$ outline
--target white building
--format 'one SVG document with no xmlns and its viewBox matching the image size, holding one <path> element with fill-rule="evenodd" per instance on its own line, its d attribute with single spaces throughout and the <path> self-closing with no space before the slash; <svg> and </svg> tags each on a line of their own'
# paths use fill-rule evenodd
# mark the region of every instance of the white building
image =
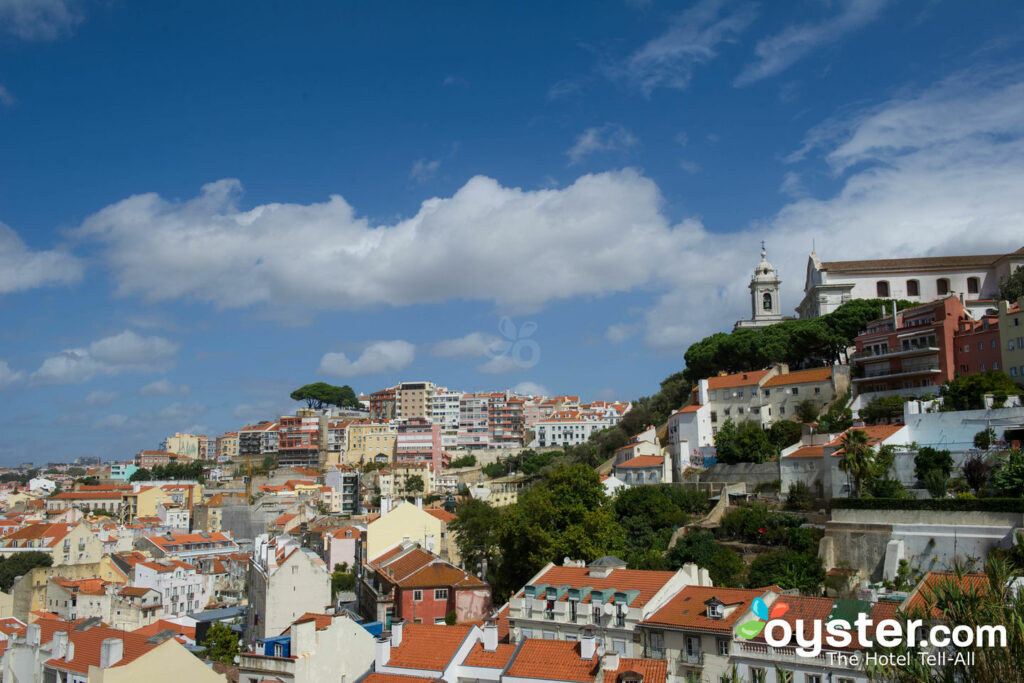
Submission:
<svg viewBox="0 0 1024 683">
<path fill-rule="evenodd" d="M 29 480 L 29 488 L 30 492 L 42 491 L 48 494 L 53 493 L 57 486 L 55 481 L 42 477 L 36 477 Z"/>
<path fill-rule="evenodd" d="M 460 423 L 460 404 L 462 396 L 462 392 L 448 389 L 440 386 L 428 400 L 429 417 L 432 422 L 441 425 L 442 448 L 447 449 L 455 449 L 458 445 L 458 434 Z"/>
<path fill-rule="evenodd" d="M 762 242 L 761 258 L 754 271 L 749 286 L 751 297 L 751 319 L 737 321 L 733 329 L 758 329 L 792 318 L 792 316 L 784 317 L 781 312 L 780 287 L 781 281 L 773 265 L 766 260 L 766 252 Z"/>
<path fill-rule="evenodd" d="M 539 420 L 536 424 L 536 437 L 533 445 L 539 447 L 564 446 L 572 446 L 584 443 L 595 433 L 612 426 L 618 422 L 620 418 L 609 417 L 605 412 L 592 412 L 580 410 L 563 410 L 553 413 L 549 418 Z"/>
<path fill-rule="evenodd" d="M 253 555 L 250 565 L 248 588 L 249 607 L 246 616 L 245 639 L 251 644 L 257 639 L 280 635 L 289 625 L 308 612 L 321 613 L 331 604 L 330 573 L 324 561 L 309 549 L 301 547 L 291 536 L 279 536 L 272 539 L 263 533 L 255 539 Z"/>
<path fill-rule="evenodd" d="M 157 561 L 139 561 L 134 564 L 132 585 L 141 588 L 153 589 L 161 595 L 164 615 L 172 616 L 180 616 L 205 609 L 210 597 L 210 588 L 205 576 L 199 573 L 195 566 L 178 560 L 165 559 Z"/>
<path fill-rule="evenodd" d="M 965 305 L 975 318 L 989 308 L 995 308 L 1000 279 L 1008 277 L 1018 267 L 1024 265 L 1024 247 L 1010 254 L 973 255 L 824 262 L 812 251 L 808 260 L 803 299 L 797 309 L 801 318 L 813 318 L 832 312 L 844 303 L 853 299 L 892 298 L 925 303 L 958 294 L 963 296 Z"/>
</svg>

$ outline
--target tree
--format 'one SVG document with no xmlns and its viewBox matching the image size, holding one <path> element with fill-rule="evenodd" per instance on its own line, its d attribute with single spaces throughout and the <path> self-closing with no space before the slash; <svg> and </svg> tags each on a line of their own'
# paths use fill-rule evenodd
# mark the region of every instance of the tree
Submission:
<svg viewBox="0 0 1024 683">
<path fill-rule="evenodd" d="M 507 472 L 504 465 L 500 461 L 485 465 L 482 469 L 482 473 L 489 478 L 495 478 L 505 476 Z"/>
<path fill-rule="evenodd" d="M 405 488 L 407 492 L 414 493 L 423 493 L 425 486 L 422 476 L 418 475 L 411 475 L 405 481 Z"/>
<path fill-rule="evenodd" d="M 149 481 L 153 478 L 151 473 L 149 469 L 143 468 L 138 468 L 129 478 L 129 482 L 140 482 Z"/>
<path fill-rule="evenodd" d="M 964 462 L 962 469 L 965 479 L 968 485 L 977 494 L 987 485 L 992 469 L 992 464 L 985 456 L 979 453 L 972 453 Z"/>
<path fill-rule="evenodd" d="M 942 411 L 958 411 L 980 409 L 984 408 L 984 394 L 994 394 L 1006 396 L 1022 394 L 1021 390 L 1008 375 L 1000 371 L 990 371 L 982 373 L 976 373 L 962 377 L 958 377 L 942 385 L 940 392 L 943 398 Z"/>
<path fill-rule="evenodd" d="M 86 469 L 79 467 L 70 467 L 66 469 L 65 474 L 72 477 L 78 477 L 82 476 L 86 474 Z"/>
<path fill-rule="evenodd" d="M 329 405 L 340 407 L 359 407 L 358 399 L 350 386 L 346 385 L 340 387 L 320 382 L 305 385 L 291 392 L 290 396 L 293 400 L 306 402 L 307 408 L 320 410 Z"/>
<path fill-rule="evenodd" d="M 759 556 L 751 564 L 748 574 L 747 586 L 760 587 L 777 585 L 784 589 L 797 589 L 805 593 L 817 593 L 825 579 L 825 570 L 821 559 L 815 555 L 790 551 L 774 551 Z"/>
<path fill-rule="evenodd" d="M 449 467 L 455 469 L 453 468 L 471 467 L 477 464 L 476 458 L 472 453 L 464 456 L 454 459 L 450 462 Z"/>
<path fill-rule="evenodd" d="M 991 427 L 987 427 L 987 428 L 978 432 L 974 436 L 973 441 L 974 447 L 983 450 L 988 450 L 997 439 L 996 431 Z"/>
<path fill-rule="evenodd" d="M 0 590 L 9 592 L 16 578 L 26 574 L 35 567 L 47 567 L 52 566 L 52 556 L 48 553 L 30 551 L 23 553 L 17 553 L 4 558 L 0 558 Z"/>
<path fill-rule="evenodd" d="M 501 515 L 500 511 L 484 501 L 469 497 L 458 506 L 455 519 L 448 525 L 465 567 L 474 572 L 483 568 L 485 561 L 491 570 L 496 566 L 497 546 L 497 529 Z M 482 579 L 487 580 L 486 576 Z"/>
<path fill-rule="evenodd" d="M 795 481 L 790 486 L 788 492 L 785 506 L 787 510 L 805 511 L 814 509 L 815 503 L 815 497 L 812 492 L 809 485 L 803 481 Z"/>
<path fill-rule="evenodd" d="M 999 295 L 1001 300 L 1013 302 L 1017 301 L 1024 296 L 1024 267 L 1017 267 L 1011 275 L 1007 278 L 1005 277 L 1000 280 L 1000 286 Z"/>
<path fill-rule="evenodd" d="M 866 423 L 873 424 L 888 423 L 897 418 L 902 416 L 906 399 L 898 395 L 890 396 L 877 396 L 873 398 L 859 411 L 859 415 Z"/>
<path fill-rule="evenodd" d="M 998 458 L 997 463 L 992 473 L 991 480 L 992 485 L 1004 495 L 1016 497 L 1024 497 L 1024 451 L 1015 448 L 1007 454 Z"/>
<path fill-rule="evenodd" d="M 819 412 L 819 405 L 811 399 L 805 399 L 796 405 L 796 413 L 800 422 L 806 424 L 816 422 Z"/>
<path fill-rule="evenodd" d="M 701 567 L 707 568 L 719 546 L 716 542 L 712 533 L 704 530 L 696 530 L 681 536 L 668 551 L 666 558 L 668 565 L 671 569 L 678 569 L 688 563 L 694 563 Z"/>
<path fill-rule="evenodd" d="M 796 443 L 800 440 L 802 432 L 802 428 L 800 423 L 789 420 L 781 420 L 773 423 L 769 431 L 769 437 L 771 441 L 777 449 L 781 450 Z"/>
<path fill-rule="evenodd" d="M 454 610 L 450 610 L 446 613 L 444 621 L 446 625 L 451 626 L 457 624 L 457 612 Z"/>
<path fill-rule="evenodd" d="M 339 592 L 352 591 L 354 588 L 354 574 L 342 569 L 337 565 L 331 575 L 331 587 L 332 601 Z"/>
<path fill-rule="evenodd" d="M 758 423 L 754 421 L 744 422 L 737 426 L 729 417 L 715 436 L 715 442 L 718 461 L 728 464 L 735 464 L 741 462 L 752 462 L 757 463 L 770 461 L 778 455 L 778 449 Z"/>
<path fill-rule="evenodd" d="M 872 453 L 867 434 L 864 430 L 856 429 L 849 429 L 840 437 L 844 452 L 838 467 L 847 474 L 848 478 L 852 478 L 853 484 L 851 491 L 852 496 L 860 497 L 862 480 L 871 474 L 873 465 Z"/>
<path fill-rule="evenodd" d="M 738 587 L 743 583 L 745 568 L 742 560 L 738 553 L 728 548 L 719 546 L 707 566 L 713 585 L 727 587 Z"/>
<path fill-rule="evenodd" d="M 675 530 L 686 523 L 690 513 L 706 510 L 707 499 L 704 493 L 668 485 L 631 487 L 620 491 L 612 504 L 616 519 L 624 531 L 627 549 L 625 557 L 631 568 L 640 568 L 641 563 L 650 564 L 649 551 L 663 552 L 668 546 L 669 541 Z"/>
<path fill-rule="evenodd" d="M 922 480 L 922 482 L 925 488 L 933 498 L 943 498 L 948 491 L 949 485 L 949 476 L 939 469 L 933 469 L 926 472 Z"/>
<path fill-rule="evenodd" d="M 953 468 L 953 459 L 949 450 L 940 450 L 926 446 L 918 448 L 918 452 L 914 459 L 915 469 L 915 475 L 919 480 L 924 481 L 930 471 L 939 471 L 947 480 Z"/>
<path fill-rule="evenodd" d="M 843 432 L 849 429 L 852 425 L 853 421 L 851 408 L 846 407 L 846 400 L 842 401 L 836 401 L 830 409 L 824 414 L 819 417 L 817 432 L 824 433 L 834 434 Z"/>
<path fill-rule="evenodd" d="M 202 644 L 206 651 L 206 655 L 210 660 L 230 665 L 234 663 L 239 651 L 239 637 L 229 626 L 220 622 L 214 622 L 210 627 Z"/>
</svg>

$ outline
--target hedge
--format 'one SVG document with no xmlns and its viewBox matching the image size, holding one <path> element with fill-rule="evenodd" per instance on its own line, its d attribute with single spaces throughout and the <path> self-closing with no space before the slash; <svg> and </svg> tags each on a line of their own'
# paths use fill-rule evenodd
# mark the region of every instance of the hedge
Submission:
<svg viewBox="0 0 1024 683">
<path fill-rule="evenodd" d="M 990 498 L 968 499 L 955 498 L 933 499 L 852 498 L 834 498 L 831 502 L 831 508 L 836 509 L 871 510 L 919 510 L 964 512 L 971 511 L 1024 513 L 1024 499 L 1016 498 Z"/>
</svg>

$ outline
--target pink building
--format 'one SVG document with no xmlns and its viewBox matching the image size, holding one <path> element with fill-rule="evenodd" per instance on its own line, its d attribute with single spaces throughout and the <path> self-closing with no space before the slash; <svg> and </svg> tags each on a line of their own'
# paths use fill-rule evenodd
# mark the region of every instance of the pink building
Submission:
<svg viewBox="0 0 1024 683">
<path fill-rule="evenodd" d="M 1002 369 L 1000 363 L 1002 352 L 1000 341 L 998 322 L 998 315 L 985 315 L 980 320 L 962 319 L 954 336 L 956 365 L 956 374 L 962 376 L 977 373 Z"/>
<path fill-rule="evenodd" d="M 441 433 L 441 425 L 430 421 L 425 418 L 412 418 L 399 424 L 396 436 L 395 462 L 400 463 L 430 463 L 436 473 L 444 467 L 446 467 L 451 458 L 442 450 Z"/>
</svg>

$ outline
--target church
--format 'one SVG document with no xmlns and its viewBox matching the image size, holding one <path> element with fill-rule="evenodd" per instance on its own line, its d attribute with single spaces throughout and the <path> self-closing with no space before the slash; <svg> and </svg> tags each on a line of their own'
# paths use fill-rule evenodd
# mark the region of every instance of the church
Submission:
<svg viewBox="0 0 1024 683">
<path fill-rule="evenodd" d="M 751 319 L 737 321 L 733 330 L 746 329 L 759 329 L 782 321 L 795 319 L 793 316 L 782 316 L 781 309 L 780 287 L 781 281 L 773 265 L 767 261 L 765 247 L 762 241 L 761 258 L 755 269 L 749 285 L 751 296 Z"/>
</svg>

